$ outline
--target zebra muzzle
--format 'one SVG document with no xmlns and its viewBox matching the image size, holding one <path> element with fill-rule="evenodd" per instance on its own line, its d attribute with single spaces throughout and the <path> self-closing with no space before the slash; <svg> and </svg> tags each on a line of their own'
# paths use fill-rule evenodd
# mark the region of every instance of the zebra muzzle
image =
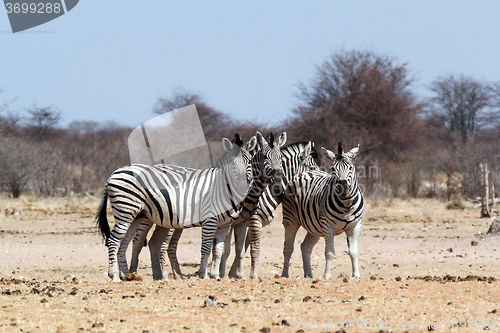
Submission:
<svg viewBox="0 0 500 333">
<path fill-rule="evenodd" d="M 348 192 L 348 185 L 347 180 L 338 180 L 335 187 L 336 192 L 339 197 L 346 197 Z"/>
</svg>

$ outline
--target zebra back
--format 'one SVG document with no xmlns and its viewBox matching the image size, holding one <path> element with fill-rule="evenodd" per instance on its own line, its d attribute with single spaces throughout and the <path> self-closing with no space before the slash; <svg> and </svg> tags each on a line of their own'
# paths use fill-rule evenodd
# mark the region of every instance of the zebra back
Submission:
<svg viewBox="0 0 500 333">
<path fill-rule="evenodd" d="M 131 215 L 135 216 L 143 210 L 147 218 L 164 227 L 185 227 L 198 226 L 208 217 L 215 216 L 225 219 L 229 218 L 230 214 L 239 208 L 248 190 L 248 186 L 246 178 L 247 164 L 243 158 L 241 147 L 225 139 L 224 148 L 230 154 L 229 163 L 223 166 L 202 170 L 166 164 L 152 166 L 136 164 L 118 169 L 111 176 L 106 187 L 113 207 L 115 217 L 129 221 Z"/>
</svg>

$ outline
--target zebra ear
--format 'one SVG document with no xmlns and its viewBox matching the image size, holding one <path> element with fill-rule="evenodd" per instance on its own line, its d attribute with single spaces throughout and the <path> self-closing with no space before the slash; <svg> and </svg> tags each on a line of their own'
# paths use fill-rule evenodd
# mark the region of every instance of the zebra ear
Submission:
<svg viewBox="0 0 500 333">
<path fill-rule="evenodd" d="M 246 150 L 250 152 L 254 150 L 256 148 L 257 144 L 257 140 L 256 136 L 253 136 L 246 144 L 245 146 Z"/>
<path fill-rule="evenodd" d="M 346 154 L 350 159 L 354 159 L 356 157 L 359 150 L 359 143 L 358 146 L 352 149 Z"/>
<path fill-rule="evenodd" d="M 260 149 L 261 148 L 262 149 L 267 143 L 266 141 L 260 132 L 257 131 L 255 137 L 256 135 L 258 145 Z"/>
<path fill-rule="evenodd" d="M 302 161 L 303 160 L 305 159 L 311 154 L 312 150 L 312 145 L 313 145 L 311 141 L 309 141 L 309 142 L 306 146 L 304 150 L 300 153 Z"/>
<path fill-rule="evenodd" d="M 322 148 L 323 152 L 327 158 L 332 159 L 330 160 L 334 160 L 335 158 L 335 154 L 332 152 L 323 147 Z"/>
<path fill-rule="evenodd" d="M 227 152 L 232 153 L 233 145 L 229 139 L 225 138 L 223 138 L 222 142 L 224 150 Z"/>
<path fill-rule="evenodd" d="M 286 132 L 283 132 L 278 138 L 275 143 L 278 147 L 279 148 L 280 148 L 285 144 L 287 140 L 287 136 Z"/>
</svg>

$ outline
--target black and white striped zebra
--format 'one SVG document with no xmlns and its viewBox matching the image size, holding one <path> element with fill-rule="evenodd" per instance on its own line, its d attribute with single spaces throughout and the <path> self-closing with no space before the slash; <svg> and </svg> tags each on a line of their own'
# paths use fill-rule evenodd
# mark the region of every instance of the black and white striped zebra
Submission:
<svg viewBox="0 0 500 333">
<path fill-rule="evenodd" d="M 286 141 L 286 133 L 283 133 L 280 137 L 275 140 L 271 132 L 266 138 L 267 146 L 264 142 L 262 150 L 256 150 L 250 149 L 247 143 L 246 149 L 249 153 L 245 158 L 252 156 L 249 162 L 255 166 L 251 168 L 252 172 L 251 192 L 245 198 L 240 216 L 231 223 L 239 223 L 242 221 L 247 220 L 256 208 L 260 197 L 263 193 L 271 179 L 268 174 L 270 171 L 262 173 L 258 165 L 264 161 L 264 155 L 275 161 L 281 161 L 281 153 L 280 149 Z M 182 229 L 176 229 L 167 246 L 167 240 L 161 244 L 154 244 L 151 242 L 158 242 L 154 232 L 149 244 L 156 249 L 161 248 L 161 253 L 157 254 L 151 253 L 152 266 L 160 265 L 163 269 L 166 263 L 166 250 L 169 257 L 174 275 L 178 274 L 182 278 L 182 274 L 178 262 L 176 252 L 179 239 L 182 233 Z M 220 224 L 214 239 L 213 256 L 212 261 L 211 276 L 215 278 L 219 278 L 219 272 L 224 270 L 219 268 L 226 236 L 230 227 L 227 223 Z M 134 245 L 133 255 L 137 256 L 140 251 L 145 231 L 149 230 L 145 224 L 143 230 L 141 230 L 141 238 Z M 218 165 L 223 165 L 228 162 L 222 158 L 218 161 Z M 277 178 L 281 180 L 281 175 Z M 277 182 L 276 185 L 281 184 Z"/>
<path fill-rule="evenodd" d="M 123 279 L 128 270 L 125 254 L 127 244 L 122 244 L 121 241 L 129 228 L 137 229 L 143 217 L 165 228 L 184 228 L 202 226 L 202 236 L 201 259 L 199 273 L 201 277 L 208 278 L 206 267 L 212 244 L 218 226 L 229 223 L 245 212 L 243 204 L 244 199 L 248 195 L 246 173 L 248 165 L 244 160 L 241 151 L 242 144 L 232 144 L 229 140 L 223 139 L 223 147 L 230 155 L 230 162 L 222 167 L 201 170 L 170 165 L 133 165 L 118 169 L 111 176 L 106 185 L 103 198 L 96 219 L 105 238 L 109 253 L 109 276 L 115 281 Z M 267 150 L 268 145 L 261 134 L 257 132 L 257 142 L 262 150 L 266 151 L 260 165 L 252 165 L 252 168 L 259 167 L 262 174 L 272 176 L 277 172 L 281 172 L 281 155 L 277 158 Z M 115 218 L 115 225 L 111 233 L 106 218 L 106 208 L 108 195 Z M 255 190 L 250 186 L 250 192 Z"/>
<path fill-rule="evenodd" d="M 177 258 L 174 254 L 177 243 L 182 233 L 182 229 L 169 229 L 156 225 L 155 229 L 148 243 L 146 239 L 148 233 L 155 223 L 145 218 L 141 222 L 135 233 L 130 228 L 122 241 L 125 247 L 133 237 L 133 244 L 130 268 L 128 272 L 137 272 L 139 257 L 142 247 L 148 245 L 152 264 L 153 278 L 156 280 L 161 280 L 167 277 L 166 273 L 167 259 L 167 253 L 168 251 L 173 275 L 179 275 L 182 279 L 182 273 Z M 256 138 L 254 135 L 241 150 L 244 162 L 248 164 L 247 171 L 247 179 L 250 183 L 252 179 L 252 170 L 249 164 L 252 156 L 256 154 Z M 225 152 L 216 163 L 216 167 L 221 167 L 230 162 L 229 153 Z M 233 143 L 241 141 L 240 135 L 236 134 L 232 142 Z"/>
<path fill-rule="evenodd" d="M 244 255 L 249 244 L 251 244 L 251 249 L 252 265 L 251 278 L 257 278 L 256 268 L 260 251 L 260 239 L 262 227 L 271 223 L 274 217 L 274 211 L 281 201 L 285 190 L 283 184 L 274 183 L 272 187 L 268 186 L 261 197 L 259 198 L 258 205 L 250 219 L 240 218 L 233 223 L 235 238 L 235 244 L 236 256 L 228 276 L 238 278 L 244 278 L 243 261 Z M 317 155 L 312 143 L 299 142 L 290 145 L 281 149 L 284 180 L 284 185 L 291 180 L 294 175 L 302 170 L 319 169 L 316 163 Z M 178 263 L 176 252 L 177 245 L 180 235 L 181 230 L 176 230 L 171 239 L 168 249 L 168 253 L 173 270 L 182 277 Z M 225 251 L 221 258 L 220 271 L 220 277 L 224 277 L 225 273 L 225 264 L 230 252 L 230 232 L 224 240 L 225 246 Z M 212 268 L 212 275 L 216 277 L 218 261 Z M 247 235 L 249 223 L 251 232 Z M 166 257 L 163 252 L 159 259 Z M 218 259 L 219 254 L 213 256 Z"/>
<path fill-rule="evenodd" d="M 274 184 L 273 187 L 269 186 L 259 200 L 259 204 L 257 208 L 249 219 L 239 224 L 234 224 L 235 246 L 235 258 L 229 273 L 230 277 L 245 279 L 244 268 L 244 258 L 246 250 L 250 245 L 251 266 L 250 278 L 254 279 L 258 278 L 257 267 L 260 254 L 261 232 L 262 228 L 273 221 L 275 214 L 275 210 L 282 201 L 286 188 L 276 186 L 279 184 Z M 281 149 L 282 155 L 282 163 L 285 186 L 292 180 L 295 175 L 301 172 L 311 170 L 319 170 L 317 162 L 318 156 L 316 151 L 312 142 L 298 142 L 289 145 Z M 221 266 L 221 276 L 224 276 L 224 271 L 225 263 L 230 252 L 230 240 L 228 236 L 225 241 L 226 248 Z"/>
<path fill-rule="evenodd" d="M 321 237 L 325 237 L 325 251 L 326 263 L 324 277 L 330 278 L 331 264 L 334 257 L 334 236 L 345 232 L 347 237 L 348 249 L 352 265 L 353 276 L 359 278 L 360 276 L 358 265 L 358 250 L 357 243 L 361 225 L 361 219 L 363 211 L 363 196 L 358 184 L 354 165 L 352 160 L 356 157 L 359 146 L 346 153 L 343 152 L 342 146 L 339 142 L 337 155 L 323 147 L 326 157 L 332 160 L 331 174 L 320 171 L 309 171 L 298 174 L 289 185 L 289 190 L 283 201 L 283 224 L 285 228 L 284 265 L 282 273 L 283 277 L 289 277 L 289 264 L 293 249 L 294 241 L 297 230 L 302 226 L 308 232 L 301 245 L 304 273 L 304 277 L 312 277 L 310 258 L 313 247 Z"/>
</svg>

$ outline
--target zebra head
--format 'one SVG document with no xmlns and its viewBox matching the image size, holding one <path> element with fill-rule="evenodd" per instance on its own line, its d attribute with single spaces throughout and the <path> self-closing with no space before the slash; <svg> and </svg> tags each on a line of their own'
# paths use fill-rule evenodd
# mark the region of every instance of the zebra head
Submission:
<svg viewBox="0 0 500 333">
<path fill-rule="evenodd" d="M 237 133 L 232 143 L 227 137 L 222 140 L 223 147 L 226 152 L 217 163 L 219 167 L 226 168 L 231 180 L 236 188 L 241 190 L 242 189 L 248 188 L 247 174 L 248 172 L 247 168 L 249 157 L 249 152 L 242 148 L 243 142 Z"/>
<path fill-rule="evenodd" d="M 310 141 L 309 141 L 307 145 L 305 146 L 304 150 L 301 151 L 299 155 L 299 167 L 297 171 L 297 174 L 301 172 L 307 171 L 318 168 L 318 165 L 315 160 L 317 157 L 317 152 L 314 146 L 314 142 Z"/>
<path fill-rule="evenodd" d="M 337 196 L 341 199 L 346 199 L 352 196 L 357 188 L 357 181 L 355 167 L 353 161 L 359 150 L 359 145 L 348 152 L 344 153 L 341 143 L 339 141 L 338 148 L 338 153 L 336 154 L 322 147 L 323 152 L 325 153 L 326 157 L 332 160 L 331 170 L 335 183 L 335 191 Z"/>
<path fill-rule="evenodd" d="M 288 185 L 297 174 L 304 172 L 319 169 L 317 162 L 318 156 L 313 142 L 309 141 L 310 142 L 299 142 L 293 143 L 281 149 L 282 155 L 282 163 L 284 175 L 281 179 L 281 182 L 275 182 L 271 187 L 272 194 L 277 197 L 287 192 Z"/>
<path fill-rule="evenodd" d="M 259 149 L 252 159 L 252 163 L 254 171 L 259 170 L 261 178 L 266 181 L 274 182 L 275 179 L 281 179 L 283 175 L 282 166 L 282 154 L 280 148 L 285 144 L 287 137 L 285 131 L 275 140 L 272 132 L 264 139 L 260 132 L 256 132 L 256 138 Z"/>
</svg>

